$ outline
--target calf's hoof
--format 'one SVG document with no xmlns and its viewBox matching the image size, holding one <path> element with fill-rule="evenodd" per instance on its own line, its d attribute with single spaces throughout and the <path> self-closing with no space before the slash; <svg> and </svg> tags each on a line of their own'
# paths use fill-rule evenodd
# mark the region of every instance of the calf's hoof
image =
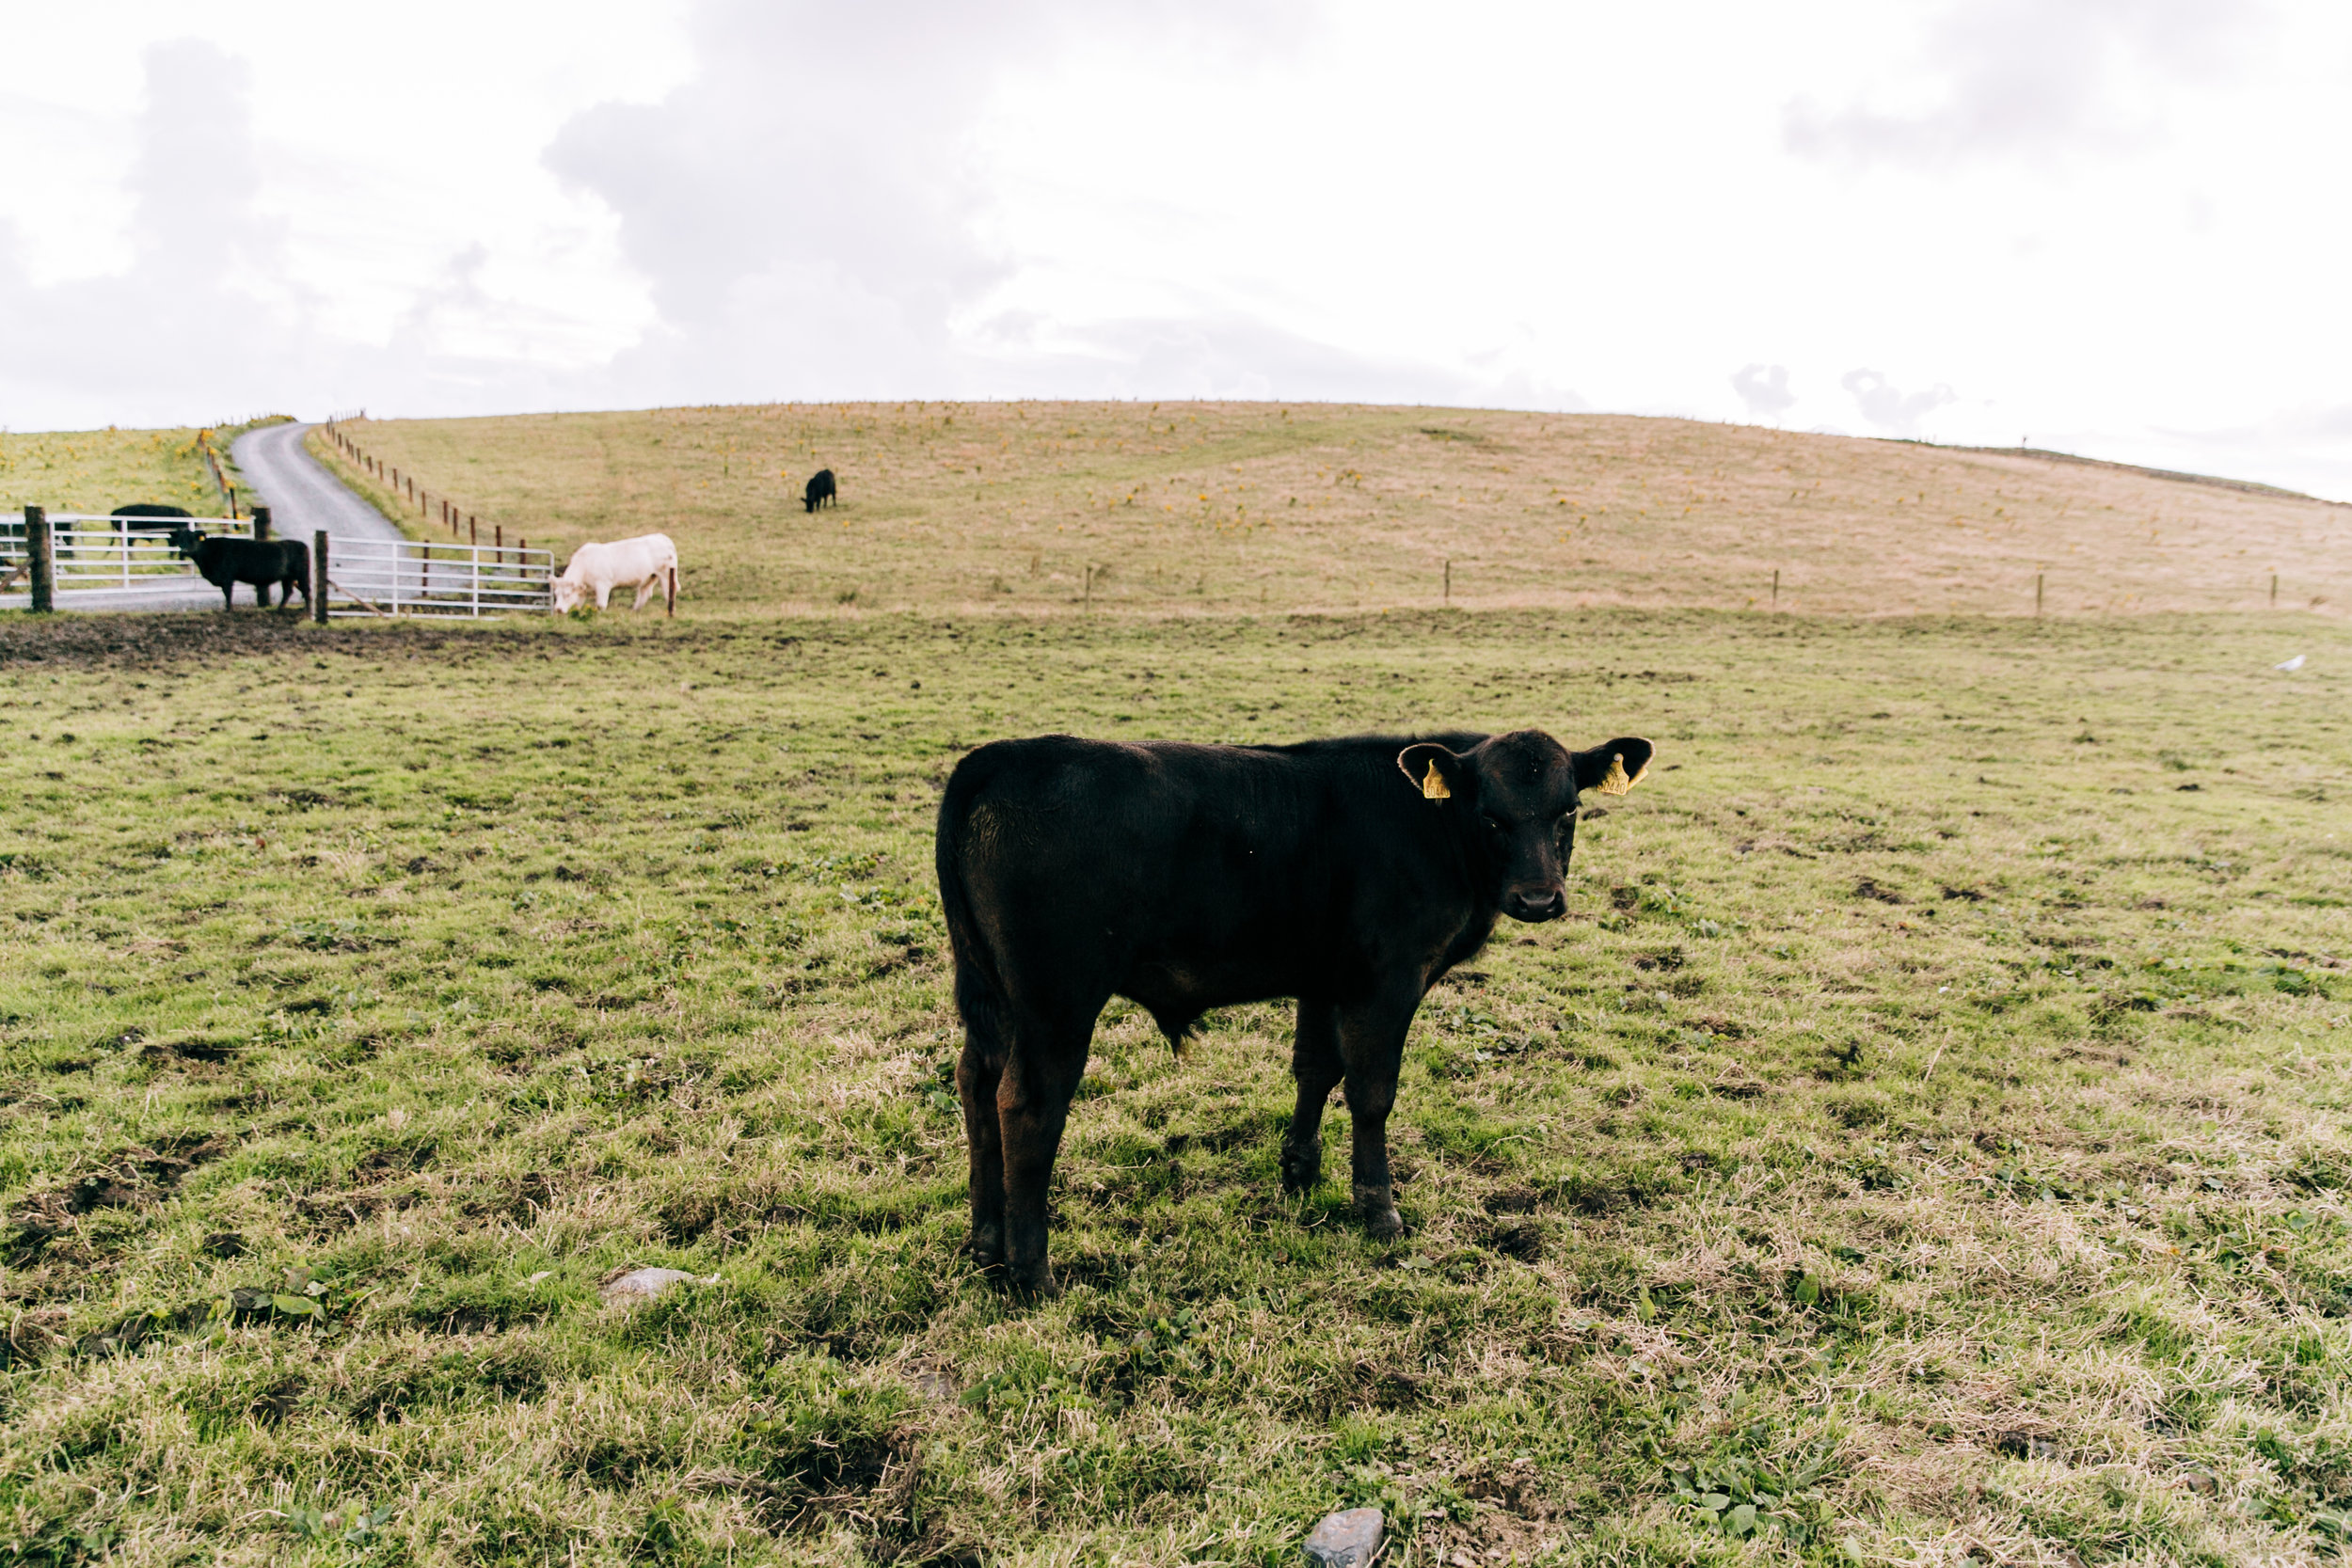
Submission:
<svg viewBox="0 0 2352 1568">
<path fill-rule="evenodd" d="M 1049 1265 L 1041 1261 L 1032 1269 L 1015 1269 L 1008 1281 L 1012 1294 L 1021 1299 L 1036 1301 L 1045 1301 L 1058 1298 L 1062 1292 L 1053 1275 Z"/>
<path fill-rule="evenodd" d="M 975 1228 L 967 1242 L 965 1250 L 977 1267 L 985 1270 L 1000 1269 L 1005 1260 L 1002 1228 L 993 1226 Z"/>
<path fill-rule="evenodd" d="M 1285 1146 L 1280 1158 L 1281 1187 L 1287 1192 L 1295 1195 L 1309 1192 L 1320 1183 L 1321 1176 L 1321 1148 L 1302 1148 Z"/>
<path fill-rule="evenodd" d="M 1388 1188 L 1375 1189 L 1358 1186 L 1354 1194 L 1357 1208 L 1363 1218 L 1367 1233 L 1375 1240 L 1392 1240 L 1404 1234 L 1405 1227 Z"/>
</svg>

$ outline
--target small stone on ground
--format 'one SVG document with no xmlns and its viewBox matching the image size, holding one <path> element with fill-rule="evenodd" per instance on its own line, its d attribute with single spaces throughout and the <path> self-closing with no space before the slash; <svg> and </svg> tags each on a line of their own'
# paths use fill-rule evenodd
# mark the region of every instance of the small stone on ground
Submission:
<svg viewBox="0 0 2352 1568">
<path fill-rule="evenodd" d="M 1382 1511 L 1375 1506 L 1331 1513 L 1323 1519 L 1305 1543 L 1306 1558 L 1319 1568 L 1367 1568 L 1378 1552 L 1384 1537 L 1385 1519 Z"/>
<path fill-rule="evenodd" d="M 623 1273 L 605 1281 L 600 1288 L 602 1298 L 608 1302 L 653 1299 L 679 1282 L 717 1283 L 719 1276 L 696 1276 L 688 1272 L 675 1269 L 647 1267 Z"/>
</svg>

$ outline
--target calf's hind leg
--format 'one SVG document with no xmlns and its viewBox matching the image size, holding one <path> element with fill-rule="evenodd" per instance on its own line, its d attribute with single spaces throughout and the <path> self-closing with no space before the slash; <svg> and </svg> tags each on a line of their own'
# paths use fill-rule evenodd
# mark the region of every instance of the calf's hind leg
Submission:
<svg viewBox="0 0 2352 1568">
<path fill-rule="evenodd" d="M 1293 1068 L 1296 1087 L 1295 1110 L 1281 1144 L 1280 1169 L 1284 1190 L 1303 1194 L 1321 1180 L 1321 1124 L 1329 1090 L 1342 1080 L 1345 1069 L 1340 1052 L 1336 1013 L 1329 1003 L 1303 997 L 1297 1003 Z"/>
<path fill-rule="evenodd" d="M 1001 1266 L 1005 1257 L 1005 1198 L 1000 1117 L 996 1101 L 1005 1062 L 1004 1047 L 988 1025 L 968 1022 L 964 1046 L 955 1076 L 964 1119 L 969 1157 L 969 1198 L 972 1220 L 970 1252 L 977 1265 L 990 1269 Z"/>
<path fill-rule="evenodd" d="M 1070 1103 L 1083 1072 L 1098 1004 L 1074 1023 L 1025 1018 L 998 1082 L 996 1100 L 1002 1146 L 1006 1264 L 1011 1285 L 1043 1295 L 1057 1294 L 1048 1259 L 1047 1198 Z"/>
</svg>

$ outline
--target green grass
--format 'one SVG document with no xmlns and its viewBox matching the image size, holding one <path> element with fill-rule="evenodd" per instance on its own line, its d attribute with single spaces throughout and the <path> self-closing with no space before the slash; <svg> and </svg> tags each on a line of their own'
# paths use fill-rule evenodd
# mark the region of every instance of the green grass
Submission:
<svg viewBox="0 0 2352 1568">
<path fill-rule="evenodd" d="M 25 1563 L 675 1563 L 906 1561 L 1287 1563 L 1324 1511 L 1379 1502 L 1412 1565 L 1496 1551 L 1580 1562 L 1797 1561 L 2302 1562 L 2332 1550 L 2352 1500 L 2352 1145 L 2345 1138 L 2352 769 L 2342 628 L 2306 619 L 1836 622 L 1726 614 L 1492 614 L 1233 620 L 858 619 L 451 629 L 190 617 L 0 622 L 0 1550 Z M 935 792 L 962 746 L 1036 730 L 1257 740 L 1440 723 L 1653 736 L 1658 767 L 1580 837 L 1567 921 L 1517 928 L 1428 1001 L 1413 1034 L 1394 1131 L 1406 1240 L 1366 1242 L 1335 1183 L 1299 1203 L 1278 1191 L 1288 1022 L 1278 1007 L 1232 1009 L 1181 1060 L 1123 1006 L 1105 1017 L 1061 1165 L 1054 1247 L 1067 1294 L 1026 1308 L 962 1265 L 961 1137 L 946 1082 L 957 1041 L 929 866 Z M 599 1304 L 598 1279 L 639 1263 L 717 1276 L 636 1310 Z"/>
<path fill-rule="evenodd" d="M 0 433 L 0 512 L 20 515 L 26 503 L 42 505 L 52 514 L 104 515 L 119 504 L 141 501 L 180 505 L 199 516 L 220 515 L 225 503 L 199 448 L 199 436 L 211 441 L 231 483 L 239 486 L 241 515 L 246 505 L 243 478 L 230 458 L 230 443 L 251 424 L 227 429 L 109 429 L 85 432 Z"/>
</svg>

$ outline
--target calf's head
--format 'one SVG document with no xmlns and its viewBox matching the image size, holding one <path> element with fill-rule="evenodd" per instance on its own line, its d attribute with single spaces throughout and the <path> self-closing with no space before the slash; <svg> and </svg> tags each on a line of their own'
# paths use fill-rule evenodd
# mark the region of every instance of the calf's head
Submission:
<svg viewBox="0 0 2352 1568">
<path fill-rule="evenodd" d="M 1585 751 L 1571 752 L 1547 734 L 1530 729 L 1492 737 L 1461 753 L 1436 743 L 1418 743 L 1401 751 L 1397 765 L 1432 807 L 1449 813 L 1474 858 L 1495 877 L 1501 911 L 1525 923 L 1551 920 L 1565 912 L 1565 873 L 1571 854 L 1580 795 L 1588 788 L 1622 795 L 1643 777 L 1654 752 L 1649 740 L 1622 736 Z"/>
<path fill-rule="evenodd" d="M 169 535 L 169 543 L 182 556 L 193 559 L 203 536 L 192 529 L 183 526 L 172 530 Z"/>
<path fill-rule="evenodd" d="M 554 579 L 552 586 L 554 610 L 558 613 L 567 613 L 580 607 L 588 596 L 585 582 L 578 578 L 567 575 Z"/>
</svg>

